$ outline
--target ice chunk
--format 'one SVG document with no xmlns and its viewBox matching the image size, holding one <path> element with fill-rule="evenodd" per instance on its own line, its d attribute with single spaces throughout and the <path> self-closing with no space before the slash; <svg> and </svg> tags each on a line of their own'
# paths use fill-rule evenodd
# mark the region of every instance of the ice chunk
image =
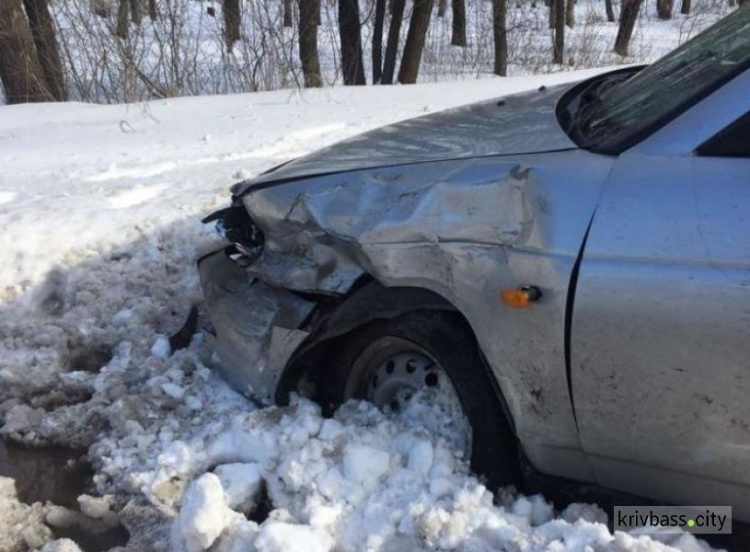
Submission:
<svg viewBox="0 0 750 552">
<path fill-rule="evenodd" d="M 380 477 L 388 471 L 390 464 L 390 456 L 387 452 L 364 445 L 348 445 L 345 450 L 343 462 L 344 468 L 344 474 L 347 479 L 359 483 L 366 489 L 373 489 L 377 484 Z"/>
<path fill-rule="evenodd" d="M 560 514 L 560 518 L 570 523 L 574 523 L 579 519 L 594 523 L 607 523 L 608 517 L 606 513 L 599 507 L 593 504 L 577 503 L 572 503 L 565 508 Z"/>
<path fill-rule="evenodd" d="M 204 407 L 202 401 L 193 395 L 186 396 L 185 402 L 186 406 L 191 410 L 196 411 L 200 410 Z"/>
<path fill-rule="evenodd" d="M 112 496 L 96 497 L 83 494 L 77 498 L 82 513 L 90 517 L 97 519 L 102 519 L 109 513 L 112 503 Z"/>
<path fill-rule="evenodd" d="M 212 552 L 250 552 L 255 550 L 254 543 L 257 537 L 259 530 L 258 524 L 252 521 L 246 520 L 238 520 L 238 522 L 226 531 L 226 535 L 222 535 L 218 543 L 212 548 Z"/>
<path fill-rule="evenodd" d="M 0 476 L 0 497 L 12 499 L 15 499 L 17 495 L 15 480 L 9 477 Z"/>
<path fill-rule="evenodd" d="M 263 484 L 262 472 L 258 464 L 234 463 L 219 466 L 213 471 L 220 479 L 229 507 L 242 512 L 249 512 L 255 507 Z"/>
<path fill-rule="evenodd" d="M 126 325 L 128 321 L 132 318 L 133 314 L 133 310 L 128 308 L 123 308 L 114 315 L 112 319 L 113 324 L 117 326 L 122 326 Z"/>
<path fill-rule="evenodd" d="M 232 520 L 231 511 L 227 506 L 225 494 L 219 477 L 210 473 L 203 475 L 191 484 L 184 496 L 183 503 L 173 536 L 173 541 L 176 549 L 188 552 L 201 552 L 208 549 L 217 539 Z"/>
<path fill-rule="evenodd" d="M 307 526 L 278 522 L 272 522 L 263 525 L 254 546 L 258 552 L 329 552 L 333 547 L 334 541 L 328 534 L 320 530 L 313 529 Z"/>
<path fill-rule="evenodd" d="M 416 442 L 409 452 L 407 464 L 408 468 L 424 476 L 428 473 L 432 465 L 433 459 L 433 448 L 431 443 L 426 440 L 421 440 Z"/>
<path fill-rule="evenodd" d="M 171 349 L 168 338 L 164 336 L 159 336 L 151 348 L 151 355 L 156 357 L 165 359 L 169 357 L 171 353 Z"/>
<path fill-rule="evenodd" d="M 177 400 L 181 400 L 184 395 L 184 389 L 180 385 L 170 382 L 162 383 L 161 387 L 162 391 L 167 395 Z"/>
<path fill-rule="evenodd" d="M 58 540 L 50 541 L 42 548 L 41 548 L 40 552 L 82 552 L 78 545 L 73 541 L 69 539 L 60 539 Z"/>
</svg>

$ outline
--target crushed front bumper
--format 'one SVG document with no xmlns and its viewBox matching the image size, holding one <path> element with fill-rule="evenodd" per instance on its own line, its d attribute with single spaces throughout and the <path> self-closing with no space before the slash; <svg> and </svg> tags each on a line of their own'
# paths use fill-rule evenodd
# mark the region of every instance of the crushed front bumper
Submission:
<svg viewBox="0 0 750 552">
<path fill-rule="evenodd" d="M 219 358 L 218 369 L 226 380 L 242 393 L 265 404 L 274 402 L 277 385 L 287 361 L 308 334 L 300 328 L 315 307 L 315 303 L 306 300 L 287 290 L 273 287 L 253 277 L 229 258 L 229 247 L 200 258 L 198 265 L 205 303 L 213 328 L 205 331 L 207 336 L 214 346 Z"/>
</svg>

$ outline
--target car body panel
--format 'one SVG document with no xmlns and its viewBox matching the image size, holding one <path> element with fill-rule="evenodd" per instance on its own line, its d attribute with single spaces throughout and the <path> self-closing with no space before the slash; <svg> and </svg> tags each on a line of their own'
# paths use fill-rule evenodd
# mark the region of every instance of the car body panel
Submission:
<svg viewBox="0 0 750 552">
<path fill-rule="evenodd" d="M 562 94 L 570 88 L 570 84 L 532 91 L 455 108 L 385 126 L 354 137 L 285 164 L 281 167 L 235 186 L 233 193 L 240 196 L 251 188 L 291 179 L 347 171 L 414 163 L 499 155 L 532 153 L 570 149 L 577 147 L 557 124 L 555 117 L 555 106 Z"/>
<path fill-rule="evenodd" d="M 286 362 L 298 345 L 303 341 L 307 334 L 298 328 L 316 305 L 286 290 L 272 287 L 261 281 L 254 280 L 226 254 L 223 249 L 199 259 L 199 271 L 204 300 L 214 327 L 220 329 L 205 332 L 221 360 L 221 373 L 227 381 L 248 396 L 263 403 L 270 403 Z"/>
<path fill-rule="evenodd" d="M 619 158 L 607 184 L 591 228 L 581 264 L 572 325 L 571 375 L 576 412 L 582 441 L 603 485 L 676 503 L 730 504 L 737 519 L 750 519 L 750 325 L 750 159 L 709 158 L 696 155 L 692 152 L 711 136 L 750 110 L 750 73 L 745 73 L 647 140 Z"/>
</svg>

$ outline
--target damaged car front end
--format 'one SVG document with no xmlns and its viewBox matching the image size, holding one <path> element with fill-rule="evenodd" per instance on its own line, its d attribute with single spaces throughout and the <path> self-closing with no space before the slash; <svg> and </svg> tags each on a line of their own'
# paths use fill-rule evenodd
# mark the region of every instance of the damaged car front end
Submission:
<svg viewBox="0 0 750 552">
<path fill-rule="evenodd" d="M 560 99 L 570 87 L 556 87 L 464 107 L 378 129 L 292 162 L 233 188 L 233 206 L 210 217 L 231 245 L 200 260 L 201 279 L 222 374 L 243 392 L 266 404 L 285 401 L 290 391 L 301 391 L 325 402 L 327 394 L 320 390 L 334 375 L 326 372 L 326 357 L 311 354 L 317 345 L 377 319 L 392 319 L 412 310 L 452 311 L 471 332 L 496 395 L 527 455 L 551 473 L 572 472 L 581 479 L 591 478 L 578 441 L 564 362 L 566 305 L 574 267 L 603 182 L 613 160 L 578 149 L 559 125 L 556 113 Z M 530 289 L 534 287 L 536 303 L 525 311 L 509 308 L 501 299 L 502 291 Z"/>
<path fill-rule="evenodd" d="M 312 312 L 315 303 L 308 301 L 288 290 L 270 285 L 252 275 L 248 270 L 264 253 L 264 234 L 253 221 L 239 201 L 235 201 L 233 205 L 206 218 L 204 222 L 216 222 L 217 230 L 231 245 L 199 259 L 199 269 L 204 298 L 211 320 L 211 325 L 205 332 L 219 355 L 222 374 L 230 383 L 247 396 L 266 404 L 273 402 L 282 367 L 291 354 L 306 336 L 306 332 L 299 329 Z M 220 328 L 218 334 L 213 328 Z"/>
<path fill-rule="evenodd" d="M 606 72 L 576 84 L 502 98 L 415 119 L 366 133 L 234 186 L 232 206 L 212 216 L 228 245 L 200 262 L 201 278 L 221 372 L 240 390 L 264 403 L 285 403 L 295 391 L 332 409 L 350 399 L 364 399 L 391 413 L 411 406 L 413 397 L 443 399 L 434 418 L 467 421 L 453 449 L 470 453 L 472 467 L 493 485 L 517 483 L 521 464 L 546 475 L 586 481 L 672 503 L 730 503 L 743 519 L 750 519 L 748 505 L 746 397 L 742 392 L 747 365 L 747 265 L 748 84 L 750 77 L 750 12 L 740 10 L 654 65 Z"/>
</svg>

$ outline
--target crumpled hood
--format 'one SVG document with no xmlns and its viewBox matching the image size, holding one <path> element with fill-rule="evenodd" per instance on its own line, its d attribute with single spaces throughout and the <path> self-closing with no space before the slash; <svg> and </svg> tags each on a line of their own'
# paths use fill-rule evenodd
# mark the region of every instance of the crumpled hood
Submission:
<svg viewBox="0 0 750 552">
<path fill-rule="evenodd" d="M 577 147 L 560 128 L 555 113 L 556 101 L 574 84 L 568 84 L 546 89 L 542 89 L 451 109 L 437 113 L 404 121 L 359 135 L 295 160 L 267 173 L 238 184 L 231 191 L 238 196 L 257 186 L 296 178 L 355 170 L 423 162 L 501 155 L 512 155 L 572 149 Z"/>
</svg>

